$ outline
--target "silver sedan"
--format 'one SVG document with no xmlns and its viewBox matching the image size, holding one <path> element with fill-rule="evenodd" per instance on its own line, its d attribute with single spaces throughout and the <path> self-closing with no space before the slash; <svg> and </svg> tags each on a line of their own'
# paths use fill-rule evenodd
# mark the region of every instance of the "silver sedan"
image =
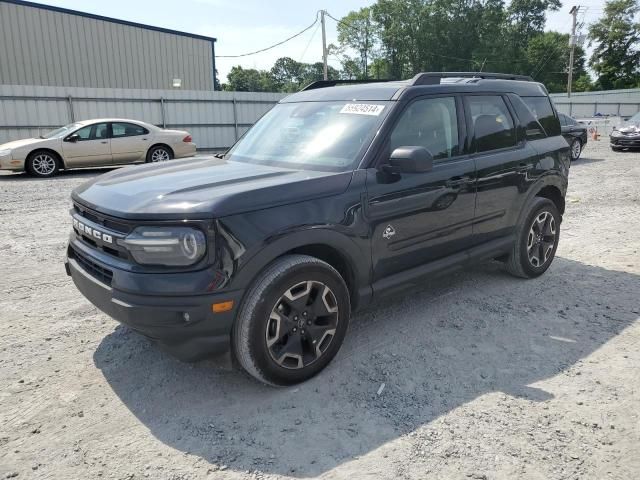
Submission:
<svg viewBox="0 0 640 480">
<path fill-rule="evenodd" d="M 38 138 L 19 140 L 0 145 L 0 170 L 26 171 L 34 176 L 43 177 L 51 177 L 61 169 L 65 169 L 163 161 L 195 155 L 196 147 L 188 131 L 162 129 L 150 124 L 134 120 L 109 118 L 76 122 L 60 128 Z"/>
</svg>

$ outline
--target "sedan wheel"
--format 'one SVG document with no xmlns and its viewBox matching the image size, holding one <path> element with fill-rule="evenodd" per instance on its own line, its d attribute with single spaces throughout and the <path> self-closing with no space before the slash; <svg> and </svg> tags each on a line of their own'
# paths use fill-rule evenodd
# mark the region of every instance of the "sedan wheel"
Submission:
<svg viewBox="0 0 640 480">
<path fill-rule="evenodd" d="M 28 172 L 37 177 L 50 177 L 56 174 L 59 168 L 58 161 L 51 153 L 44 151 L 37 152 L 34 152 L 29 158 L 26 165 Z"/>
<path fill-rule="evenodd" d="M 147 162 L 154 163 L 167 161 L 173 158 L 172 152 L 168 150 L 168 148 L 160 146 L 151 148 L 147 155 Z"/>
<path fill-rule="evenodd" d="M 572 160 L 576 160 L 580 157 L 582 146 L 580 141 L 576 139 L 572 142 L 571 147 L 571 158 Z"/>
</svg>

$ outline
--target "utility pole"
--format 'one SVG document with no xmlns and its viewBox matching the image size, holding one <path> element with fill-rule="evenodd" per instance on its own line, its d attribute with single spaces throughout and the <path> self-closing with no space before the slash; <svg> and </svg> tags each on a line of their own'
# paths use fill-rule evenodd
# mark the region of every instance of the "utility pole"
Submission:
<svg viewBox="0 0 640 480">
<path fill-rule="evenodd" d="M 323 76 L 324 80 L 328 80 L 327 48 L 326 43 L 325 20 L 325 10 L 321 10 L 321 18 L 322 36 L 323 58 Z"/>
<path fill-rule="evenodd" d="M 572 16 L 572 31 L 569 42 L 570 49 L 570 53 L 568 71 L 568 76 L 567 91 L 568 99 L 571 95 L 572 81 L 573 74 L 574 52 L 575 47 L 576 43 L 576 34 L 577 14 L 580 7 L 578 6 L 573 6 L 569 12 Z"/>
</svg>

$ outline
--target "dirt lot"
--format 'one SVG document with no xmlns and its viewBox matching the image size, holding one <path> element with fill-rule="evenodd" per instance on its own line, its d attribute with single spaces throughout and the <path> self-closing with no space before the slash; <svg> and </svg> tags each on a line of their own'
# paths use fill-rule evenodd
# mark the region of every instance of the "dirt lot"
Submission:
<svg viewBox="0 0 640 480">
<path fill-rule="evenodd" d="M 69 191 L 100 171 L 66 173 L 53 180 L 35 180 L 22 175 L 0 174 L 0 478 L 117 479 L 273 478 L 542 479 L 640 479 L 640 152 L 611 154 L 605 142 L 588 146 L 583 158 L 572 166 L 567 208 L 557 256 L 546 276 L 529 282 L 508 277 L 495 262 L 431 282 L 424 288 L 357 314 L 340 354 L 322 375 L 296 388 L 270 389 L 231 369 L 226 357 L 191 365 L 178 362 L 95 309 L 77 291 L 64 272 L 62 260 L 69 227 Z"/>
</svg>

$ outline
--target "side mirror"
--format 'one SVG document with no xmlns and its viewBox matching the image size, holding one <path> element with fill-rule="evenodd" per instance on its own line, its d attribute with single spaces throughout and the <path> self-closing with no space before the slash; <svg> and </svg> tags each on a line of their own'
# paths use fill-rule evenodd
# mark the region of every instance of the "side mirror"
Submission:
<svg viewBox="0 0 640 480">
<path fill-rule="evenodd" d="M 405 146 L 396 148 L 392 153 L 390 157 L 389 163 L 393 170 L 399 173 L 418 173 L 431 171 L 433 168 L 433 157 L 429 151 L 424 147 L 420 146 Z"/>
<path fill-rule="evenodd" d="M 79 135 L 75 134 L 74 134 L 67 137 L 66 141 L 74 143 L 81 139 L 80 138 Z"/>
</svg>

